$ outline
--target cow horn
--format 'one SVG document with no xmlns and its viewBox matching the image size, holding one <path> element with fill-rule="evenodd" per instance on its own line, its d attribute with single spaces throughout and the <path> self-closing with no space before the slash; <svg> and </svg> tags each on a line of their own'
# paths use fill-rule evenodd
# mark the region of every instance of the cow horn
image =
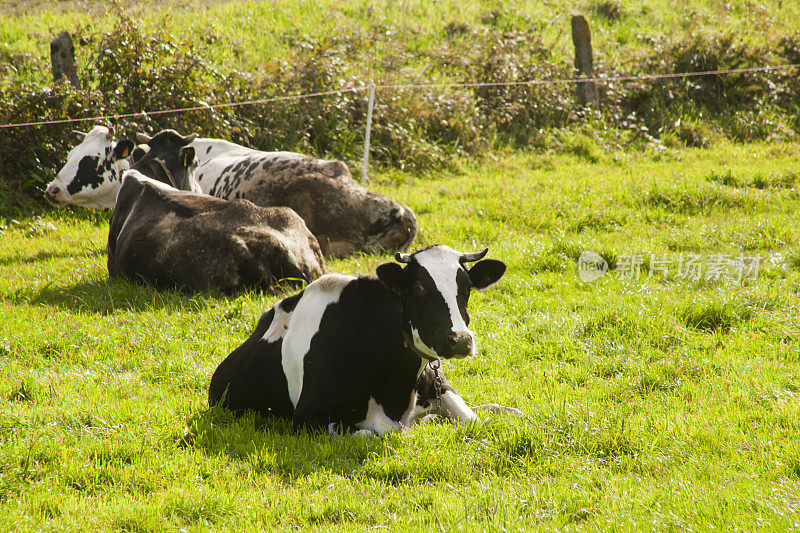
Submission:
<svg viewBox="0 0 800 533">
<path fill-rule="evenodd" d="M 408 263 L 410 262 L 411 254 L 402 254 L 398 251 L 395 255 L 396 262 L 397 261 L 401 263 Z"/>
<path fill-rule="evenodd" d="M 147 143 L 153 138 L 143 133 L 137 133 L 136 135 L 136 139 L 139 144 L 149 144 Z"/>
<path fill-rule="evenodd" d="M 83 132 L 76 130 L 74 130 L 70 133 L 74 136 L 81 142 L 84 140 L 87 134 Z"/>
<path fill-rule="evenodd" d="M 190 143 L 196 138 L 198 137 L 198 134 L 197 133 L 193 133 L 184 137 L 183 138 L 183 143 L 184 141 L 187 145 Z"/>
<path fill-rule="evenodd" d="M 114 137 L 116 132 L 114 126 L 109 126 L 108 128 L 108 132 L 106 136 L 108 140 L 113 140 Z"/>
<path fill-rule="evenodd" d="M 473 253 L 468 253 L 462 254 L 459 260 L 462 263 L 479 261 L 481 259 L 488 253 L 488 247 L 481 252 Z"/>
</svg>

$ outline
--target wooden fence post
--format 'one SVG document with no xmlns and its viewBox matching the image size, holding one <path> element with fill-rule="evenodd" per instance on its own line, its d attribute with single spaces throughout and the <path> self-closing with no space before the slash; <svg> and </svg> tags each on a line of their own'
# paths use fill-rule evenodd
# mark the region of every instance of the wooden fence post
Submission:
<svg viewBox="0 0 800 533">
<path fill-rule="evenodd" d="M 590 30 L 588 22 L 583 15 L 577 14 L 572 16 L 571 22 L 572 36 L 573 42 L 575 49 L 575 56 L 574 65 L 577 70 L 588 78 L 594 78 L 592 48 Z M 576 83 L 577 100 L 579 105 L 584 106 L 591 104 L 597 106 L 599 103 L 596 85 L 594 81 Z"/>
<path fill-rule="evenodd" d="M 58 81 L 61 77 L 65 75 L 71 84 L 77 88 L 80 88 L 80 82 L 77 75 L 77 69 L 75 61 L 75 52 L 71 37 L 67 31 L 64 31 L 50 43 L 50 47 L 52 71 L 54 81 Z"/>
</svg>

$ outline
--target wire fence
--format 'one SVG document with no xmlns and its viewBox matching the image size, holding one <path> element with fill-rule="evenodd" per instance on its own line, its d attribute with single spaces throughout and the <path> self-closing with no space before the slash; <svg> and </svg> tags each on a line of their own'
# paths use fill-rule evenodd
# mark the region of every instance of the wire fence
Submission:
<svg viewBox="0 0 800 533">
<path fill-rule="evenodd" d="M 30 127 L 46 125 L 94 122 L 180 113 L 265 104 L 277 102 L 298 100 L 372 90 L 386 90 L 456 88 L 498 87 L 513 86 L 538 86 L 562 84 L 626 82 L 693 77 L 788 70 L 800 68 L 800 64 L 791 64 L 746 68 L 711 70 L 694 72 L 598 77 L 583 77 L 559 79 L 497 82 L 449 83 L 378 85 L 366 85 L 359 87 L 350 87 L 327 91 L 295 95 L 291 95 L 216 104 L 208 104 L 161 110 L 149 110 L 133 113 L 78 118 L 6 124 L 0 125 L 0 129 Z"/>
<path fill-rule="evenodd" d="M 375 91 L 380 90 L 433 89 L 555 85 L 589 83 L 609 83 L 726 75 L 734 74 L 790 70 L 800 68 L 800 64 L 790 64 L 758 67 L 710 70 L 692 72 L 614 76 L 579 77 L 562 79 L 492 82 L 442 83 L 377 85 L 373 84 L 356 87 L 349 87 L 326 91 L 295 95 L 289 95 L 266 98 L 215 104 L 205 104 L 171 109 L 151 110 L 134 113 L 8 124 L 0 124 L 0 129 L 32 127 L 47 125 L 93 122 L 183 113 L 195 111 L 208 111 L 218 109 L 292 101 L 365 91 L 369 91 L 367 118 L 365 129 L 364 156 L 362 162 L 362 184 L 368 180 L 368 172 L 371 126 Z"/>
</svg>

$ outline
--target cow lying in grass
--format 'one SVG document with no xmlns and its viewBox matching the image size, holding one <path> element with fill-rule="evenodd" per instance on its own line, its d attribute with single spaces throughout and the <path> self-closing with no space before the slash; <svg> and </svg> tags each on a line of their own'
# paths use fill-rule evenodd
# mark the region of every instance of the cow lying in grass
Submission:
<svg viewBox="0 0 800 533">
<path fill-rule="evenodd" d="M 496 283 L 507 269 L 503 262 L 491 259 L 481 260 L 488 250 L 475 254 L 463 254 L 439 244 L 408 255 L 396 254 L 398 260 L 407 266 L 387 262 L 377 267 L 376 276 L 353 277 L 336 274 L 325 275 L 301 292 L 278 302 L 262 316 L 253 334 L 217 367 L 209 387 L 209 405 L 222 405 L 234 411 L 253 410 L 263 414 L 291 418 L 295 426 L 381 433 L 406 427 L 429 412 L 467 423 L 477 417 L 450 385 L 429 363 L 440 358 L 465 358 L 475 353 L 473 334 L 468 328 L 467 304 L 471 289 L 484 289 Z M 464 265 L 479 261 L 469 269 Z"/>
<path fill-rule="evenodd" d="M 221 139 L 197 138 L 191 144 L 196 150 L 198 165 L 196 177 L 204 193 L 226 199 L 245 198 L 258 205 L 291 207 L 300 215 L 317 238 L 324 253 L 336 257 L 342 257 L 358 252 L 372 253 L 387 250 L 405 250 L 416 235 L 416 219 L 412 209 L 378 193 L 367 189 L 352 179 L 347 165 L 339 161 L 323 160 L 292 152 L 266 152 L 254 150 Z M 151 137 L 139 133 L 136 141 L 147 144 Z"/>
<path fill-rule="evenodd" d="M 185 184 L 166 182 L 177 188 L 196 191 L 229 200 L 245 198 L 260 206 L 285 206 L 295 210 L 317 238 L 324 253 L 338 258 L 357 252 L 374 252 L 386 250 L 403 250 L 409 246 L 416 233 L 416 220 L 412 210 L 376 192 L 368 190 L 353 180 L 346 165 L 342 162 L 321 160 L 290 152 L 263 152 L 249 149 L 223 140 L 196 138 L 192 135 L 184 137 L 170 130 L 164 130 L 172 133 L 172 142 L 188 140 L 195 151 L 197 166 L 196 181 L 193 168 Z M 97 126 L 87 134 L 76 133 L 82 142 L 69 153 L 66 163 L 46 189 L 48 198 L 58 203 L 67 203 L 98 208 L 113 208 L 123 173 L 131 167 L 130 154 L 144 154 L 165 131 L 152 138 L 141 133 L 137 139 L 145 145 L 135 151 L 131 140 L 114 141 L 114 131 L 102 126 Z"/>
<path fill-rule="evenodd" d="M 194 164 L 194 150 L 184 138 L 176 142 L 154 143 L 144 158 L 125 172 L 109 227 L 108 250 L 108 275 L 123 277 L 136 281 L 145 281 L 162 288 L 176 288 L 194 291 L 217 289 L 227 292 L 245 288 L 268 289 L 281 279 L 312 280 L 325 273 L 325 264 L 319 245 L 300 217 L 292 209 L 259 207 L 245 200 L 228 201 L 193 192 L 178 190 L 162 182 L 187 183 L 187 175 Z"/>
</svg>

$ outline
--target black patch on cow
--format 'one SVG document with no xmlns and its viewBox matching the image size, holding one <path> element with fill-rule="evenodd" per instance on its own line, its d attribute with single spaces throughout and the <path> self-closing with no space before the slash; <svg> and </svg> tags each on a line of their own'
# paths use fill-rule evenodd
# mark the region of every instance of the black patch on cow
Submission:
<svg viewBox="0 0 800 533">
<path fill-rule="evenodd" d="M 267 171 L 272 165 L 272 160 L 270 159 L 265 159 L 263 162 L 262 166 L 262 170 Z"/>
<path fill-rule="evenodd" d="M 297 304 L 302 297 L 305 291 L 300 291 L 298 294 L 288 297 L 281 301 L 281 307 L 285 312 L 289 313 L 293 312 Z"/>
<path fill-rule="evenodd" d="M 100 170 L 104 166 L 100 165 L 99 156 L 84 156 L 80 162 L 74 179 L 67 185 L 67 190 L 72 196 L 88 186 L 95 189 L 101 185 L 104 181 L 104 177 Z"/>
<path fill-rule="evenodd" d="M 313 427 L 324 427 L 333 422 L 350 429 L 365 419 L 370 398 L 374 398 L 391 420 L 400 421 L 408 406 L 422 360 L 406 346 L 399 328 L 401 313 L 399 302 L 378 278 L 365 276 L 351 282 L 344 288 L 338 301 L 328 306 L 323 314 L 318 332 L 312 338 L 309 351 L 304 360 L 303 388 L 297 404 L 293 420 L 295 424 Z"/>
<path fill-rule="evenodd" d="M 210 153 L 211 149 L 212 151 L 212 146 L 209 146 L 206 151 L 206 154 Z"/>
<path fill-rule="evenodd" d="M 216 369 L 211 379 L 208 398 L 210 406 L 221 405 L 235 412 L 253 410 L 263 415 L 273 415 L 287 418 L 292 416 L 294 408 L 289 398 L 287 382 L 281 366 L 281 351 L 282 339 L 274 342 L 263 341 L 262 337 L 269 328 L 274 318 L 274 308 L 262 315 L 254 332 L 246 341 L 232 352 Z"/>
</svg>

